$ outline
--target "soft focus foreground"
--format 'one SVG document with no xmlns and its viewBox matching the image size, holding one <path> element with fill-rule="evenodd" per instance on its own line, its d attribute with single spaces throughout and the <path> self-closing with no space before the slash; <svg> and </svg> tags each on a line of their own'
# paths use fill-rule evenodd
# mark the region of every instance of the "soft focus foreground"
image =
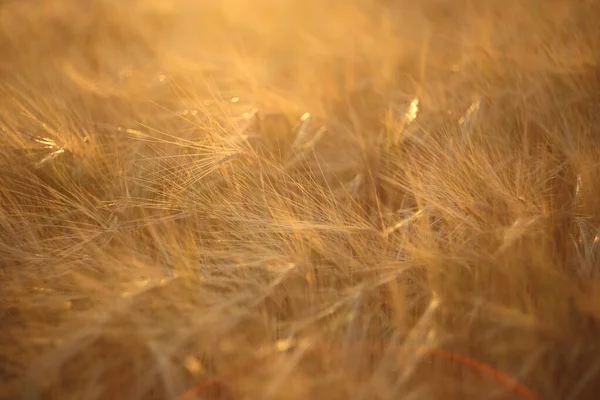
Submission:
<svg viewBox="0 0 600 400">
<path fill-rule="evenodd" d="M 428 0 L 421 2 L 370 0 L 220 0 L 54 1 L 14 0 L 0 3 L 0 397 L 32 399 L 592 399 L 600 388 L 600 96 L 598 2 L 579 0 Z"/>
</svg>

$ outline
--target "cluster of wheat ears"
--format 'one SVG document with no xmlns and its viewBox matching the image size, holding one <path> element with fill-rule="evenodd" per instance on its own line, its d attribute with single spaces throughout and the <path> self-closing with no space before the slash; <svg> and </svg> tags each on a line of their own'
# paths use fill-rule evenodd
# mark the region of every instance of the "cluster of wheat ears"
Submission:
<svg viewBox="0 0 600 400">
<path fill-rule="evenodd" d="M 580 400 L 600 397 L 600 2 L 594 0 L 151 0 L 0 0 L 0 399 L 295 399 L 499 399 Z"/>
</svg>

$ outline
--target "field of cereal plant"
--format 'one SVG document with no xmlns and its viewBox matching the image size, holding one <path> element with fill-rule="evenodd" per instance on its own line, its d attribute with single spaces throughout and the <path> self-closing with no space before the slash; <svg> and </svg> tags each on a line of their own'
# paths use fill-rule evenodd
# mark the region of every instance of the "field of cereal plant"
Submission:
<svg viewBox="0 0 600 400">
<path fill-rule="evenodd" d="M 92 0 L 0 1 L 0 399 L 162 400 L 223 399 L 391 399 L 460 399 L 593 400 L 600 391 L 600 73 L 600 3 L 592 0 L 425 0 L 417 3 L 406 0 Z"/>
</svg>

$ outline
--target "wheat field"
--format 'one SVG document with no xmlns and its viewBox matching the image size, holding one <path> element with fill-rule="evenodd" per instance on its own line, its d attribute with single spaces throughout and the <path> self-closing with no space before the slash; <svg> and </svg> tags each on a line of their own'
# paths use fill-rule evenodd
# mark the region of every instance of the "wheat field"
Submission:
<svg viewBox="0 0 600 400">
<path fill-rule="evenodd" d="M 592 0 L 217 0 L 4 0 L 0 10 L 0 399 L 162 400 L 225 399 L 319 400 L 454 399 L 582 400 L 600 397 L 600 31 L 600 2 Z"/>
</svg>

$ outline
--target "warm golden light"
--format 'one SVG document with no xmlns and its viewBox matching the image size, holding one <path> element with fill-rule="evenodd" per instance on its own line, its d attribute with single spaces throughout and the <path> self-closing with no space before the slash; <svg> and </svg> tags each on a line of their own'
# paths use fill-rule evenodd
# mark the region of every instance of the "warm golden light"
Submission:
<svg viewBox="0 0 600 400">
<path fill-rule="evenodd" d="M 179 400 L 209 399 L 330 400 L 596 399 L 600 391 L 600 69 L 599 1 L 535 0 L 51 0 L 0 0 L 0 399 Z"/>
</svg>

